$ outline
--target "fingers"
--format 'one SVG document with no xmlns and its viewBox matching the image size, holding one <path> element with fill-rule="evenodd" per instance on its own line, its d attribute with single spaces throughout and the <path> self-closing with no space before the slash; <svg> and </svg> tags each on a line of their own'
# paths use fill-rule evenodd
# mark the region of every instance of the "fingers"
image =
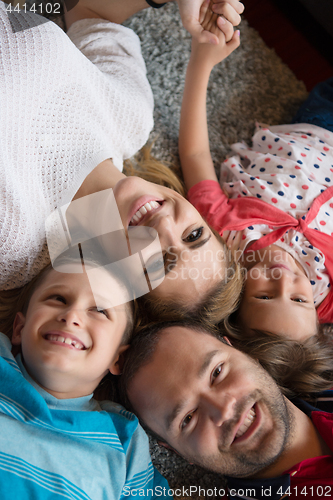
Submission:
<svg viewBox="0 0 333 500">
<path fill-rule="evenodd" d="M 244 11 L 244 7 L 243 3 L 237 0 L 212 0 L 215 5 L 217 9 L 222 8 L 221 6 L 224 4 L 229 4 L 240 16 Z"/>
<path fill-rule="evenodd" d="M 240 44 L 240 34 L 239 30 L 236 30 L 233 34 L 233 35 L 230 41 L 226 43 L 226 45 L 228 48 L 228 55 L 230 55 Z"/>
<path fill-rule="evenodd" d="M 212 8 L 213 12 L 221 16 L 222 16 L 234 26 L 239 25 L 241 21 L 240 15 L 233 5 L 228 2 L 231 2 L 242 5 L 244 5 L 239 2 L 234 0 L 225 1 L 215 0 L 213 4 L 212 3 Z M 238 5 L 238 10 L 241 10 L 239 6 Z"/>
</svg>

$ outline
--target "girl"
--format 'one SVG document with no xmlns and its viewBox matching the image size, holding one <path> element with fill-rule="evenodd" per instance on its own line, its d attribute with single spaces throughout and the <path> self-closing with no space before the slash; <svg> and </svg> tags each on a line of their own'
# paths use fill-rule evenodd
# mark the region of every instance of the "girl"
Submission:
<svg viewBox="0 0 333 500">
<path fill-rule="evenodd" d="M 12 289 L 29 281 L 49 260 L 45 239 L 45 220 L 57 208 L 90 194 L 113 188 L 124 229 L 131 225 L 153 226 L 157 229 L 166 260 L 171 246 L 174 271 L 155 292 L 162 297 L 172 297 L 174 301 L 194 308 L 210 294 L 219 289 L 225 266 L 216 256 L 223 251 L 223 247 L 192 205 L 176 193 L 137 178 L 128 178 L 121 172 L 124 159 L 133 155 L 146 141 L 153 124 L 152 117 L 153 100 L 140 50 L 139 40 L 131 30 L 109 21 L 121 22 L 131 15 L 148 6 L 144 0 L 116 0 L 108 2 L 94 2 L 82 1 L 68 13 L 68 36 L 51 22 L 41 22 L 39 18 L 30 13 L 8 11 L 8 5 L 0 2 L 0 32 L 1 42 L 0 65 L 0 107 L 1 111 L 0 158 L 1 186 L 0 283 L 1 289 Z M 233 23 L 239 22 L 242 5 L 236 0 L 217 3 L 228 19 L 223 25 L 225 32 L 229 34 Z M 197 270 L 199 262 L 192 259 L 194 254 L 201 263 L 200 276 L 192 276 L 191 269 Z M 206 253 L 215 260 L 215 267 L 204 262 Z M 189 6 L 191 2 L 180 0 L 179 4 Z M 161 2 L 151 2 L 155 7 Z M 31 97 L 27 98 L 27 88 Z"/>
<path fill-rule="evenodd" d="M 218 46 L 199 46 L 193 39 L 191 57 L 188 65 L 181 116 L 179 146 L 182 169 L 189 199 L 210 224 L 221 234 L 229 249 L 243 264 L 247 271 L 247 279 L 237 320 L 238 326 L 251 332 L 258 329 L 301 340 L 315 334 L 317 330 L 317 314 L 320 322 L 331 322 L 333 318 L 333 305 L 330 288 L 330 280 L 333 273 L 333 264 L 329 249 L 331 244 L 333 195 L 332 154 L 333 136 L 331 132 L 316 125 L 302 124 L 259 128 L 253 139 L 253 149 L 241 144 L 234 145 L 233 149 L 238 155 L 228 159 L 223 164 L 221 181 L 222 188 L 218 183 L 210 153 L 206 115 L 206 95 L 208 80 L 212 67 L 230 54 L 240 44 L 236 32 L 231 42 L 225 43 L 223 34 L 219 32 L 220 42 Z M 214 17 L 211 13 L 204 22 L 214 24 Z"/>
</svg>

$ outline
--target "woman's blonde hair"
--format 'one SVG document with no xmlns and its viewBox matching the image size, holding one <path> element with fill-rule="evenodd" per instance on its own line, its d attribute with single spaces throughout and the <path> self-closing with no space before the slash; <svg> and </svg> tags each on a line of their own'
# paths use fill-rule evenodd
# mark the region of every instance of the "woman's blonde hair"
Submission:
<svg viewBox="0 0 333 500">
<path fill-rule="evenodd" d="M 224 252 L 226 274 L 224 279 L 218 283 L 204 295 L 199 303 L 184 305 L 170 299 L 159 299 L 148 294 L 138 299 L 138 303 L 140 318 L 137 327 L 137 331 L 146 325 L 158 321 L 182 321 L 189 317 L 195 318 L 208 325 L 215 325 L 221 322 L 238 307 L 240 294 L 243 286 L 243 274 L 239 265 L 235 262 L 224 241 L 218 232 L 211 228 L 213 233 L 219 242 Z M 126 162 L 124 172 L 128 175 L 136 175 L 146 180 L 172 189 L 183 196 L 186 194 L 184 185 L 180 178 L 181 172 L 179 168 L 172 164 L 165 164 L 154 158 L 151 153 L 152 145 L 146 145 L 138 154 L 135 159 Z"/>
<path fill-rule="evenodd" d="M 185 197 L 185 188 L 181 178 L 181 169 L 175 164 L 165 162 L 165 164 L 152 156 L 151 151 L 154 143 L 146 145 L 137 153 L 135 157 L 129 160 L 125 160 L 123 173 L 128 176 L 135 176 L 140 177 L 147 181 L 170 188 Z"/>
</svg>

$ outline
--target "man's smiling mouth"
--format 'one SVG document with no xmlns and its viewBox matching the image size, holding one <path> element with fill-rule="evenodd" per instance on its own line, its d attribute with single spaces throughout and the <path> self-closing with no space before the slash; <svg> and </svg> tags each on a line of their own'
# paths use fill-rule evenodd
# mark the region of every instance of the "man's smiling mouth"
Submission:
<svg viewBox="0 0 333 500">
<path fill-rule="evenodd" d="M 239 438 L 245 434 L 250 427 L 254 421 L 256 417 L 256 413 L 254 409 L 254 407 L 252 407 L 246 416 L 242 424 L 239 428 L 235 436 L 235 439 Z"/>
</svg>

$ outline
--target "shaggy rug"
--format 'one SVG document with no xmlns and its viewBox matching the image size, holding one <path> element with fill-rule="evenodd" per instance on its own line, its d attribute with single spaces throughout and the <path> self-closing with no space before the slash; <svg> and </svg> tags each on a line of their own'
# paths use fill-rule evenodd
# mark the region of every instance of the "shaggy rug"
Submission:
<svg viewBox="0 0 333 500">
<path fill-rule="evenodd" d="M 301 103 L 307 96 L 305 85 L 297 79 L 291 71 L 279 58 L 274 51 L 268 48 L 258 34 L 243 20 L 240 26 L 241 36 L 241 45 L 232 55 L 213 70 L 208 89 L 208 111 L 209 130 L 212 154 L 217 169 L 228 153 L 230 144 L 240 140 L 250 141 L 256 122 L 271 124 L 288 123 Z M 148 77 L 153 90 L 155 101 L 155 126 L 150 139 L 155 140 L 153 154 L 159 159 L 177 162 L 177 142 L 181 103 L 186 67 L 190 52 L 190 35 L 183 29 L 176 3 L 169 3 L 159 11 L 149 8 L 135 16 L 125 24 L 138 34 L 142 43 L 142 51 L 146 62 Z M 168 479 L 171 488 L 179 490 L 174 493 L 179 497 L 196 499 L 205 497 L 214 499 L 220 497 L 218 490 L 224 487 L 223 477 L 210 473 L 187 463 L 178 456 L 161 447 L 151 438 L 151 451 L 154 463 L 164 476 Z M 62 17 L 52 19 L 64 28 Z"/>
</svg>

